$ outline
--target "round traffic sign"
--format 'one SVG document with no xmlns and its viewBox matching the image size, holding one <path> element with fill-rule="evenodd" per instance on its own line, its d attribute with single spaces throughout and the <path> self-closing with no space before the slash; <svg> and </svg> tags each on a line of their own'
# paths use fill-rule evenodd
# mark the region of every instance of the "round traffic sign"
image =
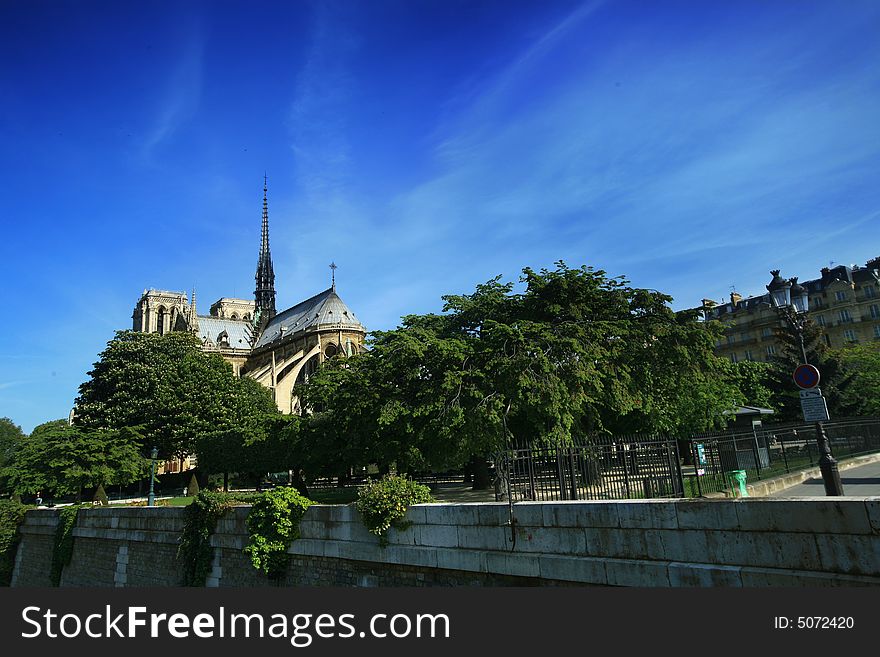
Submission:
<svg viewBox="0 0 880 657">
<path fill-rule="evenodd" d="M 819 384 L 820 374 L 818 370 L 815 366 L 807 364 L 800 364 L 795 370 L 793 376 L 795 382 L 800 388 L 805 389 L 815 388 Z"/>
</svg>

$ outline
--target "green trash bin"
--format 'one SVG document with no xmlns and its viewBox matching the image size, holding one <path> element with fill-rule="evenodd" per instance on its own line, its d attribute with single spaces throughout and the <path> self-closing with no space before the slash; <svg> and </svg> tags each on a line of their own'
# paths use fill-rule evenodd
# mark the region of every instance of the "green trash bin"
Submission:
<svg viewBox="0 0 880 657">
<path fill-rule="evenodd" d="M 729 485 L 734 497 L 748 497 L 748 493 L 746 487 L 746 482 L 747 474 L 745 470 L 735 470 L 727 473 Z"/>
</svg>

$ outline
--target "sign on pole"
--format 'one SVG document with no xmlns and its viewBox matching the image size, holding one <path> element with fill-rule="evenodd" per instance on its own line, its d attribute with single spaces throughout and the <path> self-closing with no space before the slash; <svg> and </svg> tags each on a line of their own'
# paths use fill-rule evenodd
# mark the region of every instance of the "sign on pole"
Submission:
<svg viewBox="0 0 880 657">
<path fill-rule="evenodd" d="M 817 387 L 820 379 L 820 374 L 818 370 L 815 366 L 807 364 L 800 364 L 795 370 L 793 376 L 795 382 L 801 389 L 808 389 Z"/>
<path fill-rule="evenodd" d="M 801 404 L 804 420 L 806 422 L 816 422 L 827 421 L 830 419 L 825 398 L 821 394 L 819 389 L 803 390 L 800 392 L 801 398 Z M 817 394 L 805 394 L 806 393 L 819 393 Z"/>
</svg>

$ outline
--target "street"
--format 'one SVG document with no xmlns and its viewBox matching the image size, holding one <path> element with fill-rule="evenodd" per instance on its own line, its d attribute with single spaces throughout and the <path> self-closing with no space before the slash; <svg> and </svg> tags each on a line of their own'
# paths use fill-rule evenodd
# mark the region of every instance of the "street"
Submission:
<svg viewBox="0 0 880 657">
<path fill-rule="evenodd" d="M 841 471 L 840 474 L 845 496 L 880 496 L 880 461 Z M 824 485 L 821 476 L 807 480 L 803 483 L 773 494 L 772 497 L 793 497 L 816 496 L 825 497 Z"/>
</svg>

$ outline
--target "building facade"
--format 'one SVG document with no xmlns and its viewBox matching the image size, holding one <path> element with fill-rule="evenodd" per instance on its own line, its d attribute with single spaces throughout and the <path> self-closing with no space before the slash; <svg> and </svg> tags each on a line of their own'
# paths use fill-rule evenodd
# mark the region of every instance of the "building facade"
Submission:
<svg viewBox="0 0 880 657">
<path fill-rule="evenodd" d="M 809 294 L 809 317 L 824 329 L 824 340 L 829 347 L 837 348 L 856 343 L 880 340 L 880 256 L 869 261 L 863 266 L 839 266 L 821 269 L 819 278 L 801 282 Z M 728 302 L 718 303 L 708 299 L 702 301 L 701 311 L 704 319 L 721 321 L 725 326 L 725 335 L 717 345 L 717 353 L 734 361 L 768 361 L 780 347 L 775 337 L 775 329 L 784 327 L 784 323 L 773 308 L 769 292 L 759 296 L 745 297 L 733 292 Z"/>
<path fill-rule="evenodd" d="M 334 264 L 331 287 L 281 312 L 275 312 L 275 278 L 269 243 L 267 187 L 264 179 L 261 240 L 255 277 L 254 300 L 224 297 L 211 304 L 208 315 L 198 315 L 195 290 L 189 299 L 186 293 L 152 289 L 145 290 L 135 306 L 132 318 L 134 331 L 163 334 L 172 331 L 190 331 L 198 337 L 204 351 L 221 355 L 231 366 L 236 375 L 251 377 L 271 390 L 279 410 L 285 413 L 296 413 L 300 410 L 292 389 L 296 384 L 304 381 L 328 358 L 353 355 L 364 349 L 366 330 L 352 311 L 339 296 L 336 289 Z"/>
</svg>

